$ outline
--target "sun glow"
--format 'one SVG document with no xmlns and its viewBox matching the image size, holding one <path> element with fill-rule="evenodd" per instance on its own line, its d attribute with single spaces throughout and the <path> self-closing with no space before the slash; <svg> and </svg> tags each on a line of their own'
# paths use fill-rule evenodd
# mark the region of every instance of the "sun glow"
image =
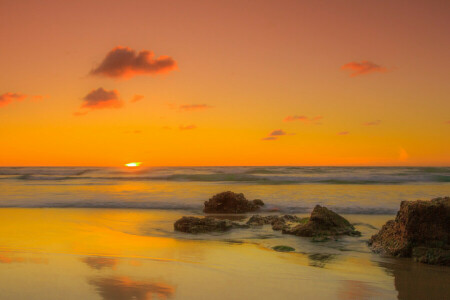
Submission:
<svg viewBox="0 0 450 300">
<path fill-rule="evenodd" d="M 124 165 L 127 167 L 138 167 L 143 163 L 139 162 L 131 162 Z"/>
</svg>

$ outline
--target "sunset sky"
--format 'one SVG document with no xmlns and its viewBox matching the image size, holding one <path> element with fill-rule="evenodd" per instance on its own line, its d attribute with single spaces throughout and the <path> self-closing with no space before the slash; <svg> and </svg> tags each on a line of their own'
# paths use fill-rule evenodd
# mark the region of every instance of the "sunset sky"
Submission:
<svg viewBox="0 0 450 300">
<path fill-rule="evenodd" d="M 263 165 L 450 165 L 450 1 L 344 1 L 151 1 L 147 0 L 123 1 L 0 0 L 0 166 L 119 166 L 132 161 L 142 162 L 144 166 Z"/>
</svg>

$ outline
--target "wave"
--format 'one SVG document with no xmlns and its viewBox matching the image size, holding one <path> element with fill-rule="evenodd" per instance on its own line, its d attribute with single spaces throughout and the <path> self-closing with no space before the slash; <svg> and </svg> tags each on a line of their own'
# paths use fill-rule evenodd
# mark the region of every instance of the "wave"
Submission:
<svg viewBox="0 0 450 300">
<path fill-rule="evenodd" d="M 174 202 L 170 203 L 166 202 L 137 202 L 105 201 L 65 201 L 63 202 L 20 203 L 10 204 L 0 204 L 0 208 L 56 208 L 60 209 L 69 208 L 109 209 L 137 209 L 160 210 L 175 210 L 188 211 L 192 213 L 202 213 L 203 206 L 199 204 L 185 204 Z M 327 207 L 340 214 L 353 214 L 376 215 L 392 215 L 396 213 L 399 208 L 373 207 L 347 206 L 337 206 L 327 205 Z M 276 206 L 268 204 L 267 207 L 258 212 L 259 213 L 304 214 L 308 214 L 313 210 L 313 206 L 292 206 L 276 205 Z M 257 214 L 255 213 L 249 213 L 247 215 Z"/>
<path fill-rule="evenodd" d="M 403 167 L 399 168 L 387 167 L 253 167 L 178 167 L 150 168 L 135 170 L 127 170 L 115 168 L 83 168 L 79 167 L 51 168 L 0 168 L 0 180 L 45 181 L 67 181 L 80 180 L 84 182 L 137 181 L 149 181 L 216 182 L 239 183 L 268 184 L 356 184 L 360 185 L 381 184 L 428 183 L 445 183 L 450 182 L 450 168 L 444 167 L 439 168 L 423 167 Z"/>
</svg>

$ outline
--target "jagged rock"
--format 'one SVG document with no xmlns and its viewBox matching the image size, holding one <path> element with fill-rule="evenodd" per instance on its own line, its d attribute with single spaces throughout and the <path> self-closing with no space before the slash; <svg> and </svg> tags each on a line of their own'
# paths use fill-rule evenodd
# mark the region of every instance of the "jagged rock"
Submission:
<svg viewBox="0 0 450 300">
<path fill-rule="evenodd" d="M 242 193 L 236 193 L 229 191 L 223 192 L 213 196 L 213 197 L 204 203 L 204 213 L 243 213 L 255 211 L 265 204 L 262 201 L 258 199 L 251 201 L 247 200 Z"/>
<path fill-rule="evenodd" d="M 418 200 L 416 201 L 402 201 L 395 220 L 391 220 L 386 223 L 377 234 L 373 235 L 369 241 L 369 245 L 373 251 L 378 253 L 401 257 L 413 257 L 416 261 L 432 264 L 450 265 L 450 197 L 436 198 L 429 201 Z"/>
<path fill-rule="evenodd" d="M 221 220 L 210 217 L 199 218 L 197 217 L 188 217 L 184 216 L 180 219 L 174 223 L 174 230 L 189 233 L 197 233 L 218 232 L 222 232 L 227 231 L 233 228 L 233 223 L 229 220 Z"/>
<path fill-rule="evenodd" d="M 290 226 L 283 228 L 282 232 L 288 234 L 307 237 L 330 236 L 343 235 L 358 236 L 360 234 L 346 219 L 334 212 L 326 208 L 319 205 L 316 205 L 308 220 L 304 219 L 304 223 L 293 226 Z"/>
</svg>

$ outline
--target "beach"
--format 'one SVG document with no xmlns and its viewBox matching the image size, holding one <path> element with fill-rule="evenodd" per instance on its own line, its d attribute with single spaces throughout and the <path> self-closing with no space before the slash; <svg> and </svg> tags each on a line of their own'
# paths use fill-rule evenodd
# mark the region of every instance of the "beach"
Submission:
<svg viewBox="0 0 450 300">
<path fill-rule="evenodd" d="M 450 270 L 446 267 L 421 264 L 406 258 L 383 257 L 370 251 L 366 242 L 387 220 L 394 219 L 401 200 L 427 199 L 450 194 L 449 168 L 297 168 L 275 167 L 254 168 L 246 167 L 232 168 L 219 167 L 215 168 L 170 168 L 133 171 L 109 168 L 0 168 L 0 299 L 261 299 L 443 299 L 450 294 Z M 190 234 L 173 231 L 173 223 L 183 216 L 203 216 L 202 203 L 216 193 L 228 190 L 242 192 L 250 199 L 261 198 L 268 206 L 258 214 L 265 215 L 294 214 L 300 217 L 307 217 L 316 203 L 337 211 L 352 223 L 361 234 L 360 238 L 347 236 L 315 244 L 309 238 L 286 235 L 267 226 L 234 229 L 224 233 Z M 253 213 L 223 216 L 244 223 Z M 283 253 L 272 250 L 276 245 L 286 245 L 294 248 L 295 252 Z"/>
</svg>

